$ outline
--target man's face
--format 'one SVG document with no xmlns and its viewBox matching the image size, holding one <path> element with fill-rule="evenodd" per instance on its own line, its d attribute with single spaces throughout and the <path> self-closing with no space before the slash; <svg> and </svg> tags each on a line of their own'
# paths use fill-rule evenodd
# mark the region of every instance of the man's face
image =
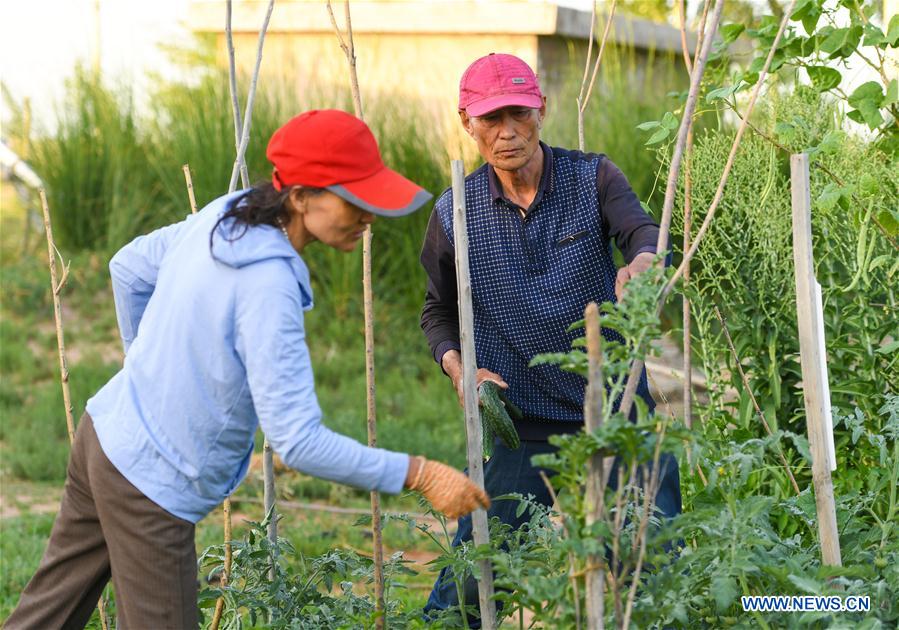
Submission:
<svg viewBox="0 0 899 630">
<path fill-rule="evenodd" d="M 516 106 L 505 107 L 480 116 L 469 116 L 464 110 L 459 112 L 464 129 L 476 140 L 481 157 L 496 169 L 514 171 L 522 168 L 530 161 L 539 147 L 539 133 L 545 113 L 545 98 L 544 104 L 538 109 Z"/>
</svg>

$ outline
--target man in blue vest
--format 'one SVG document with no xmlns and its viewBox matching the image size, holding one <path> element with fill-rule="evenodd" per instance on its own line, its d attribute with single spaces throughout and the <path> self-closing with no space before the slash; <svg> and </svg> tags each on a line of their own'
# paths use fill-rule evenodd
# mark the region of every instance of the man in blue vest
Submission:
<svg viewBox="0 0 899 630">
<path fill-rule="evenodd" d="M 505 389 L 505 394 L 525 415 L 516 425 L 522 445 L 513 451 L 498 441 L 485 467 L 485 488 L 492 497 L 517 491 L 550 506 L 552 500 L 530 458 L 555 449 L 547 441 L 549 435 L 582 431 L 585 379 L 552 366 L 528 367 L 532 357 L 543 352 L 566 352 L 580 332 L 568 333 L 567 326 L 581 318 L 588 302 L 617 301 L 627 280 L 651 266 L 656 247 L 659 225 L 645 212 L 623 173 L 604 155 L 550 147 L 540 141 L 540 130 L 546 114 L 546 102 L 533 71 L 523 60 L 508 54 L 490 54 L 473 62 L 460 81 L 459 114 L 463 127 L 476 142 L 485 163 L 466 178 L 465 186 L 478 384 L 490 380 Z M 420 323 L 437 362 L 451 379 L 461 401 L 462 368 L 460 351 L 451 190 L 446 190 L 435 204 L 420 257 L 429 279 Z M 677 462 L 668 455 L 661 462 L 657 506 L 668 518 L 682 511 Z M 443 570 L 430 596 L 425 612 L 458 605 L 456 588 L 448 569 Z M 488 513 L 517 528 L 526 520 L 516 516 L 516 501 L 495 501 Z M 471 538 L 471 517 L 460 519 L 454 545 Z M 655 407 L 643 372 L 637 391 L 652 411 Z M 622 253 L 627 265 L 618 270 L 612 257 L 611 240 Z M 466 602 L 477 602 L 476 584 L 466 586 Z M 620 339 L 614 331 L 604 330 L 605 337 Z"/>
</svg>

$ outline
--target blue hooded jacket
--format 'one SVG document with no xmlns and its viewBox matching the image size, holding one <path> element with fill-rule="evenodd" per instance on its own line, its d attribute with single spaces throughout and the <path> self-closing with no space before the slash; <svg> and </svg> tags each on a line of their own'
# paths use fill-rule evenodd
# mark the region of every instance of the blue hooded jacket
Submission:
<svg viewBox="0 0 899 630">
<path fill-rule="evenodd" d="M 324 427 L 315 391 L 302 314 L 313 306 L 308 268 L 283 234 L 272 226 L 238 227 L 233 235 L 231 218 L 218 225 L 210 252 L 210 234 L 218 219 L 242 192 L 219 198 L 188 219 L 136 239 L 113 256 L 110 266 L 118 322 L 126 353 L 124 366 L 86 405 L 104 452 L 116 468 L 147 497 L 179 518 L 196 523 L 234 491 L 246 475 L 258 424 L 284 463 L 304 473 L 365 489 L 396 493 L 401 490 L 408 470 L 408 455 L 368 447 Z"/>
</svg>

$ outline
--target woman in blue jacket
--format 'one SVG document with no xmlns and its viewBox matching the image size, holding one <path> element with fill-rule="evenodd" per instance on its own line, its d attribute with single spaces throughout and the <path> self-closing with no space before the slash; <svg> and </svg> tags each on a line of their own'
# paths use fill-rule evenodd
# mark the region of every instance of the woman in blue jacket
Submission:
<svg viewBox="0 0 899 630">
<path fill-rule="evenodd" d="M 315 391 L 302 314 L 313 306 L 309 272 L 300 254 L 314 240 L 342 251 L 352 251 L 375 215 L 395 217 L 413 212 L 431 197 L 424 190 L 383 165 L 375 139 L 363 122 L 344 112 L 320 109 L 295 117 L 273 135 L 266 154 L 275 167 L 272 182 L 220 198 L 189 219 L 138 238 L 118 252 L 110 263 L 117 317 L 126 353 L 124 366 L 89 402 L 75 436 L 61 507 L 40 565 L 5 628 L 80 628 L 85 626 L 107 581 L 113 579 L 120 628 L 192 628 L 197 626 L 197 570 L 193 527 L 239 485 L 247 471 L 258 425 L 286 464 L 307 474 L 362 488 L 397 493 L 404 487 L 419 491 L 451 519 L 489 504 L 489 499 L 460 472 L 441 463 L 362 445 L 323 426 Z"/>
</svg>

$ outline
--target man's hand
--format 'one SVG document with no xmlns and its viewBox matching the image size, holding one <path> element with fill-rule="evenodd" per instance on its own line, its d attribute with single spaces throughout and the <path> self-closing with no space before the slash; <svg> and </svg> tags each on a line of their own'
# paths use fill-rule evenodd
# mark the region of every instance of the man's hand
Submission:
<svg viewBox="0 0 899 630">
<path fill-rule="evenodd" d="M 647 270 L 652 266 L 655 255 L 648 252 L 642 252 L 636 256 L 632 262 L 618 270 L 615 287 L 616 298 L 620 301 L 623 297 L 625 292 L 625 286 L 628 281 Z"/>
<path fill-rule="evenodd" d="M 450 378 L 456 391 L 460 406 L 464 407 L 464 400 L 462 388 L 462 365 L 460 352 L 456 350 L 449 350 L 443 355 L 442 362 L 443 369 Z M 480 386 L 484 381 L 491 381 L 497 384 L 501 389 L 507 389 L 508 385 L 500 375 L 486 369 L 481 368 L 476 371 L 476 386 Z"/>
</svg>

